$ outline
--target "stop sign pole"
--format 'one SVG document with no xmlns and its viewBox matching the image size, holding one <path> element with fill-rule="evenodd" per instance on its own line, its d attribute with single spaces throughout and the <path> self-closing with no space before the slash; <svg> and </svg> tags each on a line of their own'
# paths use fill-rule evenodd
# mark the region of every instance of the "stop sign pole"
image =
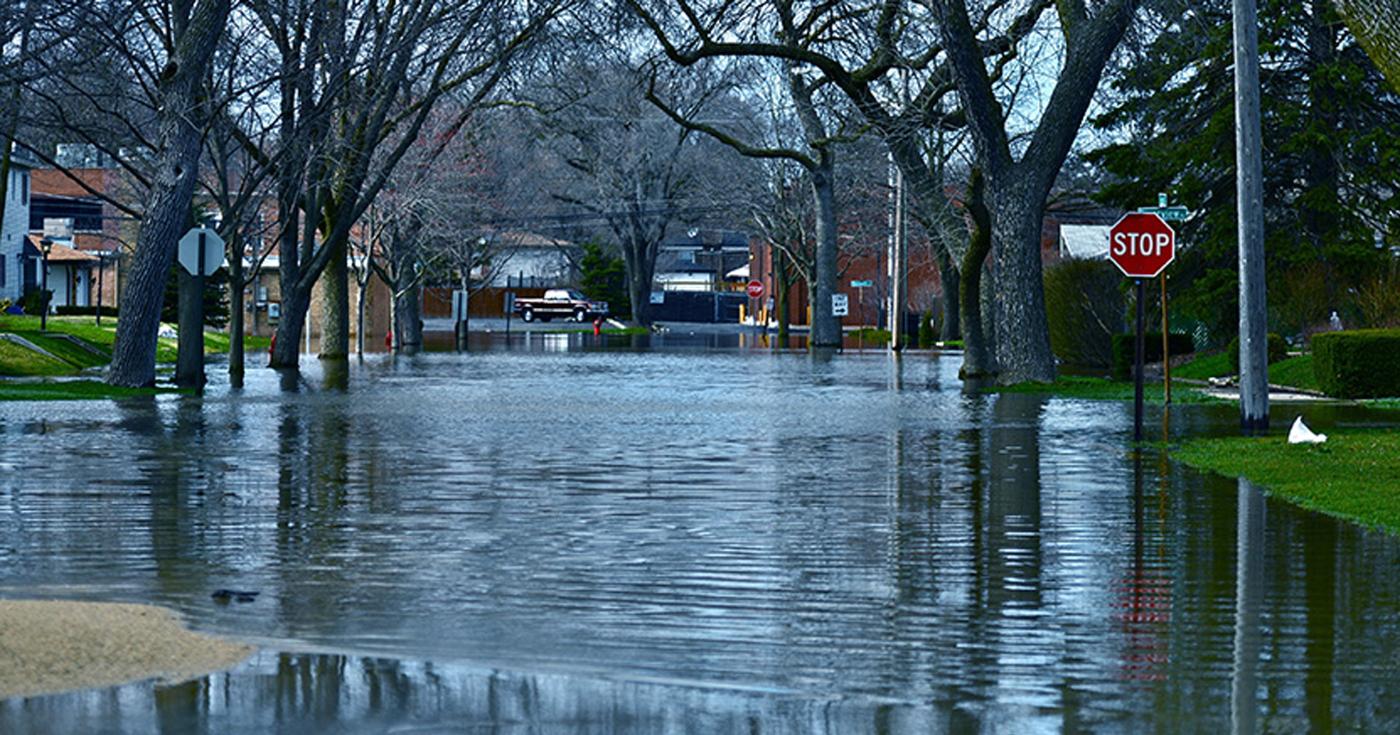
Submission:
<svg viewBox="0 0 1400 735">
<path fill-rule="evenodd" d="M 1125 276 L 1134 279 L 1136 295 L 1135 382 L 1134 405 L 1134 435 L 1137 442 L 1142 441 L 1144 394 L 1143 374 L 1145 359 L 1145 299 L 1144 282 L 1161 274 L 1175 258 L 1175 232 L 1158 214 L 1138 212 L 1125 215 L 1110 229 L 1109 257 Z"/>
</svg>

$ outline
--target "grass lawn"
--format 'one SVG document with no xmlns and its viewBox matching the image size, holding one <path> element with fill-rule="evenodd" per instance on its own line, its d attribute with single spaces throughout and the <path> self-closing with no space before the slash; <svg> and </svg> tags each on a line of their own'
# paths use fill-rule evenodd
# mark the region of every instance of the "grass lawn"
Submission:
<svg viewBox="0 0 1400 735">
<path fill-rule="evenodd" d="M 1172 457 L 1188 465 L 1233 477 L 1244 477 L 1265 488 L 1272 494 L 1305 507 L 1400 534 L 1400 430 L 1343 432 L 1329 435 L 1329 441 L 1322 445 L 1288 445 L 1284 437 L 1245 438 L 1235 437 L 1190 440 L 1172 453 Z"/>
<path fill-rule="evenodd" d="M 844 332 L 846 338 L 872 343 L 888 344 L 891 338 L 891 334 L 888 330 L 869 327 L 864 327 Z"/>
<path fill-rule="evenodd" d="M 75 371 L 73 366 L 65 362 L 54 359 L 6 340 L 0 340 L 0 375 L 13 376 L 53 376 L 70 374 Z"/>
<path fill-rule="evenodd" d="M 1280 361 L 1269 366 L 1268 371 L 1269 384 L 1285 386 L 1314 391 L 1321 391 L 1314 375 L 1312 354 L 1303 354 Z"/>
<path fill-rule="evenodd" d="M 148 388 L 126 388 L 111 386 L 99 381 L 65 381 L 61 382 L 29 383 L 0 383 L 0 401 L 43 400 L 74 400 L 113 399 L 155 395 L 163 393 L 180 392 L 168 389 Z"/>
<path fill-rule="evenodd" d="M 0 315 L 0 332 L 15 333 L 61 358 L 72 367 L 63 371 L 23 372 L 23 362 L 13 355 L 0 356 L 0 374 L 17 375 L 59 375 L 105 364 L 111 358 L 103 359 L 64 340 L 44 336 L 40 331 L 41 319 L 35 316 Z M 95 325 L 92 316 L 50 316 L 47 326 L 49 331 L 67 334 L 82 340 L 109 356 L 115 339 L 116 319 L 104 318 L 102 327 Z M 205 332 L 205 354 L 220 354 L 229 352 L 230 337 L 227 333 Z M 174 339 L 159 339 L 157 347 L 157 363 L 176 362 L 178 354 L 178 341 Z M 270 337 L 245 336 L 245 352 L 268 349 Z"/>
<path fill-rule="evenodd" d="M 1115 381 L 1096 377 L 1074 376 L 1061 376 L 1053 384 L 1027 383 L 988 388 L 986 392 L 999 393 L 1040 393 L 1061 397 L 1097 400 L 1132 401 L 1135 396 L 1135 383 L 1128 381 Z M 1173 383 L 1173 402 L 1180 404 L 1199 404 L 1226 403 L 1222 399 L 1218 399 L 1187 386 Z M 1144 390 L 1145 401 L 1159 403 L 1164 400 L 1164 388 L 1159 381 L 1145 383 Z"/>
<path fill-rule="evenodd" d="M 1213 377 L 1228 376 L 1234 374 L 1230 366 L 1228 353 L 1224 351 L 1198 357 L 1188 362 L 1172 368 L 1172 377 L 1197 380 L 1206 380 Z"/>
</svg>

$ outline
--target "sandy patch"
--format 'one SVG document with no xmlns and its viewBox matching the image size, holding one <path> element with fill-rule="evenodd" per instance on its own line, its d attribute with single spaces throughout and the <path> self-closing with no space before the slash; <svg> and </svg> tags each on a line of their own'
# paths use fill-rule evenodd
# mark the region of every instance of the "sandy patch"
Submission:
<svg viewBox="0 0 1400 735">
<path fill-rule="evenodd" d="M 52 693 L 81 688 L 103 687 L 154 678 L 174 683 L 231 667 L 252 655 L 253 647 L 188 631 L 172 611 L 149 605 L 28 600 L 0 600 L 0 699 Z"/>
</svg>

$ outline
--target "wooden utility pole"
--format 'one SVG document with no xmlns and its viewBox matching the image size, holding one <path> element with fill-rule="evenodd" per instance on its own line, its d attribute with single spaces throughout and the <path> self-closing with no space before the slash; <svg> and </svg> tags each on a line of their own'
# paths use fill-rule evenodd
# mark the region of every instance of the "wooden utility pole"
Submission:
<svg viewBox="0 0 1400 735">
<path fill-rule="evenodd" d="M 890 349 L 896 352 L 901 351 L 905 345 L 903 330 L 904 313 L 906 309 L 907 289 L 906 201 L 903 171 L 896 166 L 894 172 L 894 203 L 892 249 L 890 260 L 890 305 L 889 309 Z"/>
<path fill-rule="evenodd" d="M 1233 0 L 1235 81 L 1236 85 L 1237 191 L 1240 297 L 1239 301 L 1240 391 L 1242 429 L 1246 434 L 1267 431 L 1269 418 L 1262 172 L 1262 147 L 1257 9 L 1256 0 Z"/>
</svg>

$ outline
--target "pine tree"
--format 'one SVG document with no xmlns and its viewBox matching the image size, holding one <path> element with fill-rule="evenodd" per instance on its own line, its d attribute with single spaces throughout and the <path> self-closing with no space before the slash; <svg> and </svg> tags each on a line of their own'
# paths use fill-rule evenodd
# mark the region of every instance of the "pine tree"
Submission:
<svg viewBox="0 0 1400 735">
<path fill-rule="evenodd" d="M 1260 7 L 1266 221 L 1271 329 L 1293 335 L 1323 321 L 1333 309 L 1345 315 L 1354 309 L 1353 289 L 1380 270 L 1390 254 L 1376 243 L 1399 244 L 1400 100 L 1339 18 L 1329 0 L 1262 0 Z M 1112 84 L 1117 97 L 1095 124 L 1126 138 L 1088 155 L 1116 178 L 1098 194 L 1103 202 L 1129 209 L 1155 202 L 1157 192 L 1170 192 L 1174 201 L 1198 212 L 1192 220 L 1177 227 L 1182 251 L 1172 270 L 1175 314 L 1205 325 L 1213 342 L 1224 343 L 1234 336 L 1237 314 L 1237 269 L 1233 87 L 1229 0 L 1168 0 L 1162 17 L 1178 19 L 1126 63 Z"/>
</svg>

